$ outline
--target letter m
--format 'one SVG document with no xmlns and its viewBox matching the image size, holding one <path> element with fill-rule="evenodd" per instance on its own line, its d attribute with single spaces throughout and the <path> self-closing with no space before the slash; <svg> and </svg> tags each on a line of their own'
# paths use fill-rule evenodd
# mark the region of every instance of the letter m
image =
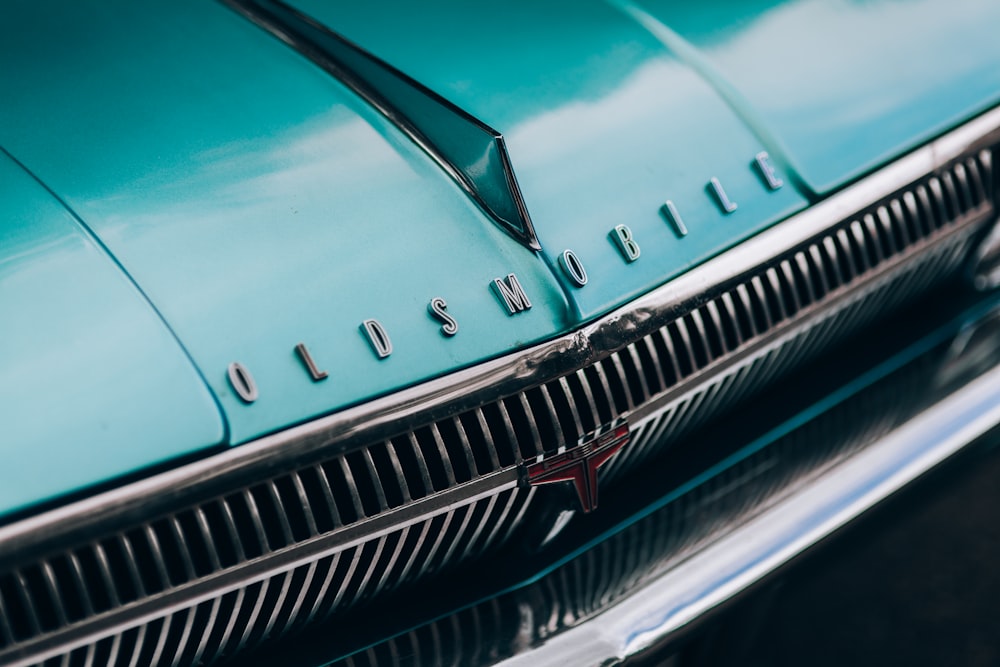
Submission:
<svg viewBox="0 0 1000 667">
<path fill-rule="evenodd" d="M 498 298 L 506 308 L 509 315 L 513 315 L 531 308 L 531 302 L 517 279 L 515 274 L 511 273 L 505 279 L 501 278 L 495 278 L 492 282 L 492 286 Z"/>
</svg>

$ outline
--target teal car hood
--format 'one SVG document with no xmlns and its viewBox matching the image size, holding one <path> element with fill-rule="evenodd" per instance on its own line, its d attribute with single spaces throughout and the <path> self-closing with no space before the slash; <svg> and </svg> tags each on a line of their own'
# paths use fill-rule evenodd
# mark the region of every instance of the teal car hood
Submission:
<svg viewBox="0 0 1000 667">
<path fill-rule="evenodd" d="M 331 3 L 296 0 L 294 7 L 501 134 L 542 250 L 532 250 L 499 228 L 438 164 L 389 118 L 307 57 L 221 2 L 100 3 L 12 2 L 0 7 L 0 61 L 18 65 L 0 70 L 0 144 L 60 199 L 119 266 L 196 366 L 219 408 L 214 418 L 229 435 L 177 436 L 181 453 L 223 440 L 236 444 L 572 330 L 808 205 L 809 201 L 997 101 L 1000 52 L 995 40 L 977 41 L 951 73 L 938 65 L 929 76 L 901 76 L 899 48 L 919 67 L 956 50 L 1000 12 L 988 3 L 968 3 L 978 23 L 941 22 L 946 29 L 931 35 L 928 3 L 919 3 L 920 31 L 878 32 L 900 20 L 905 3 L 735 3 L 726 12 L 696 3 L 458 3 Z M 814 19 L 835 12 L 839 34 L 864 34 L 866 68 L 825 51 L 827 25 Z M 182 414 L 184 402 L 164 393 L 149 402 L 163 413 Z M 572 278 L 561 259 L 569 249 L 586 270 L 586 285 Z M 106 383 L 102 390 L 113 397 L 133 391 L 127 384 Z M 163 459 L 151 449 L 147 461 L 129 460 L 132 470 Z M 96 432 L 87 444 L 105 446 Z M 116 472 L 93 473 L 96 482 Z"/>
<path fill-rule="evenodd" d="M 1000 20 L 1000 4 L 992 0 L 822 1 L 777 2 L 773 0 L 684 3 L 667 0 L 638 0 L 631 13 L 672 42 L 754 127 L 771 138 L 774 153 L 787 157 L 810 190 L 825 194 L 1000 102 L 1000 41 L 995 37 Z M 671 26 L 667 31 L 652 25 L 660 23 Z"/>
<path fill-rule="evenodd" d="M 569 326 L 562 291 L 542 259 L 495 227 L 412 142 L 328 75 L 221 4 L 197 2 L 117 3 L 95 6 L 24 3 L 14 17 L 0 21 L 4 61 L 31 63 L 25 71 L 4 70 L 0 87 L 12 92 L 0 115 L 0 143 L 36 174 L 89 226 L 168 323 L 204 375 L 223 409 L 233 444 L 547 337 Z M 509 316 L 489 289 L 493 279 L 514 275 L 534 307 L 518 317 Z M 227 369 L 238 362 L 256 382 L 258 397 L 251 403 L 237 395 Z M 427 307 L 436 296 L 444 299 L 461 330 L 449 339 Z M 370 319 L 379 322 L 393 348 L 390 356 L 380 359 L 361 325 Z M 51 42 L 77 58 L 55 58 L 26 26 L 45 26 Z M 302 342 L 322 380 L 314 380 L 296 347 Z"/>
<path fill-rule="evenodd" d="M 225 427 L 211 393 L 167 327 L 99 245 L 49 193 L 7 155 L 0 151 L 0 221 L 0 314 L 0 516 L 158 463 L 167 462 L 225 442 Z"/>
</svg>

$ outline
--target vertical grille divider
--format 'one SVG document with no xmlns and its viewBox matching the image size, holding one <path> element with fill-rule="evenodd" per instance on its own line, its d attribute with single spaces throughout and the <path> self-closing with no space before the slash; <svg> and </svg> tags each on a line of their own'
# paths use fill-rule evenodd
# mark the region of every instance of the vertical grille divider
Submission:
<svg viewBox="0 0 1000 667">
<path fill-rule="evenodd" d="M 46 560 L 40 564 L 43 575 L 46 590 L 56 617 L 57 627 L 68 624 L 69 621 L 67 612 L 62 602 L 64 598 L 60 594 L 54 570 L 50 561 Z M 0 608 L 0 613 L 2 613 L 2 608 Z"/>
<path fill-rule="evenodd" d="M 426 460 L 424 456 L 415 434 L 409 431 L 406 435 L 407 452 L 411 452 L 417 465 L 420 479 L 423 487 L 421 490 L 419 497 L 423 497 L 433 492 L 433 484 Z"/>
<path fill-rule="evenodd" d="M 10 613 L 4 599 L 4 595 L 0 594 L 0 647 L 5 647 L 15 643 L 15 635 L 10 623 Z"/>
<path fill-rule="evenodd" d="M 223 599 L 221 596 L 211 600 L 210 607 L 206 620 L 200 624 L 200 636 L 196 643 L 192 654 L 187 663 L 193 665 L 199 665 L 203 656 L 209 645 L 210 636 L 217 625 L 219 612 Z"/>
<path fill-rule="evenodd" d="M 374 589 L 373 595 L 385 589 L 391 582 L 404 546 L 411 530 L 411 526 L 405 526 L 399 534 L 393 551 L 384 569 L 384 571 Z"/>
<path fill-rule="evenodd" d="M 579 370 L 567 376 L 566 381 L 575 406 L 580 408 L 581 419 L 585 420 L 583 427 L 588 431 L 592 430 L 604 422 L 600 417 L 592 388 L 586 375 Z"/>
<path fill-rule="evenodd" d="M 574 445 L 583 432 L 579 417 L 573 409 L 571 399 L 563 391 L 563 385 L 557 381 L 541 385 L 540 392 L 543 398 L 545 407 L 556 428 L 556 441 L 546 448 L 559 447 L 568 447 Z"/>
<path fill-rule="evenodd" d="M 601 363 L 595 363 L 584 369 L 583 374 L 587 381 L 598 404 L 598 413 L 601 414 L 601 408 L 604 408 L 605 412 L 602 416 L 606 422 L 610 422 L 614 416 L 620 414 L 616 406 L 615 400 L 607 377 Z M 590 380 L 591 376 L 595 377 L 597 381 L 596 385 Z"/>
<path fill-rule="evenodd" d="M 480 505 L 485 502 L 485 507 L 482 518 L 476 524 L 472 534 L 469 538 L 461 556 L 465 558 L 476 554 L 482 549 L 476 549 L 476 543 L 482 536 L 486 534 L 485 530 L 488 525 L 492 525 L 497 519 L 494 515 L 501 494 L 494 494 L 484 501 L 480 501 Z"/>
<path fill-rule="evenodd" d="M 307 537 L 312 537 L 320 534 L 315 517 L 313 508 L 300 473 L 294 470 L 289 476 L 293 486 L 306 523 Z"/>
<path fill-rule="evenodd" d="M 17 593 L 19 595 L 24 615 L 24 619 L 32 635 L 39 635 L 42 631 L 42 625 L 36 610 L 34 601 L 30 595 L 29 588 L 22 571 L 15 571 L 14 577 Z"/>
<path fill-rule="evenodd" d="M 456 449 L 459 450 L 458 454 L 452 454 L 453 459 L 461 456 L 461 461 L 468 472 L 464 477 L 468 480 L 478 476 L 479 473 L 473 450 L 473 446 L 469 438 L 461 419 L 457 416 L 447 420 L 447 422 L 457 437 Z M 451 442 L 455 442 L 456 438 L 451 438 Z"/>
<path fill-rule="evenodd" d="M 504 466 L 500 463 L 498 448 L 494 440 L 482 409 L 477 409 L 471 412 L 471 418 L 475 419 L 478 428 L 483 440 L 483 447 L 488 458 L 489 462 L 489 470 L 498 470 Z M 479 470 L 480 474 L 485 474 L 488 470 Z"/>
<path fill-rule="evenodd" d="M 420 562 L 420 568 L 416 577 L 421 578 L 426 574 L 434 570 L 434 565 L 438 552 L 451 528 L 451 524 L 455 516 L 455 511 L 453 510 L 431 520 L 437 523 L 440 518 L 440 524 L 433 541 L 429 546 L 424 555 L 419 558 Z"/>
<path fill-rule="evenodd" d="M 332 556 L 316 561 L 323 565 L 324 570 L 312 604 L 306 615 L 304 623 L 310 623 L 316 618 L 327 599 L 327 593 L 334 580 L 342 554 L 338 552 Z"/>
<path fill-rule="evenodd" d="M 301 583 L 296 587 L 301 593 L 292 598 L 292 603 L 285 621 L 281 624 L 280 631 L 284 632 L 292 628 L 296 627 L 314 581 L 322 558 L 311 562 L 303 568 L 299 568 L 299 572 L 303 570 Z"/>
</svg>

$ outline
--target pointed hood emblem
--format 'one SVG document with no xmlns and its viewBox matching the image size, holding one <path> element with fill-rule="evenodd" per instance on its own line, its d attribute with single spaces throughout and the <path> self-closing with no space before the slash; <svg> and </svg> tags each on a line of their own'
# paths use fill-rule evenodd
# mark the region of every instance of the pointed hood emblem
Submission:
<svg viewBox="0 0 1000 667">
<path fill-rule="evenodd" d="M 411 139 L 441 167 L 472 200 L 504 231 L 532 250 L 541 249 L 513 170 L 503 137 L 499 132 L 392 66 L 298 10 L 278 0 L 223 0 L 236 10 L 313 61 L 355 92 Z"/>
<path fill-rule="evenodd" d="M 526 462 L 522 478 L 525 485 L 530 487 L 539 485 L 571 482 L 575 486 L 583 513 L 589 513 L 597 507 L 598 497 L 598 472 L 601 467 L 619 453 L 628 442 L 630 437 L 629 425 L 623 417 L 610 424 L 605 425 L 583 436 L 575 446 L 553 454 L 539 457 L 530 463 Z"/>
</svg>

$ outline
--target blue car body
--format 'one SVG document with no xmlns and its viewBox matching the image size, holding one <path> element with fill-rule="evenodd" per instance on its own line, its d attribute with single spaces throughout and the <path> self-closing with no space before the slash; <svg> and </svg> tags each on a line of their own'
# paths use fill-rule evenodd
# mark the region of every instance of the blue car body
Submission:
<svg viewBox="0 0 1000 667">
<path fill-rule="evenodd" d="M 667 0 L 369 3 L 223 1 L 69 2 L 13 0 L 0 6 L 0 496 L 0 522 L 12 522 L 227 450 L 578 331 L 770 228 L 830 199 L 868 175 L 1000 105 L 1000 4 L 992 0 L 674 2 Z M 247 16 L 257 6 L 279 6 L 308 30 L 331 31 L 389 81 L 367 90 L 283 33 Z M 511 233 L 475 193 L 499 177 L 533 232 Z M 471 128 L 493 139 L 482 159 L 454 169 L 447 152 Z M 440 115 L 414 130 L 405 109 L 430 99 Z"/>
</svg>

